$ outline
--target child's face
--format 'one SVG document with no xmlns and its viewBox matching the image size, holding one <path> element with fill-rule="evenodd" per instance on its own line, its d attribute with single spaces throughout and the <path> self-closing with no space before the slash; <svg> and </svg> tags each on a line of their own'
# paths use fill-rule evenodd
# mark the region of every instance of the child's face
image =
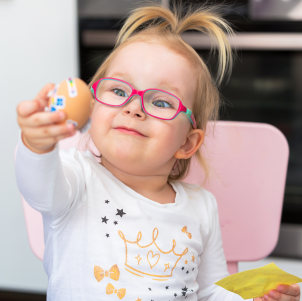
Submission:
<svg viewBox="0 0 302 301">
<path fill-rule="evenodd" d="M 145 114 L 142 110 L 140 96 L 135 96 L 129 103 L 121 107 L 112 107 L 96 102 L 93 110 L 90 134 L 96 146 L 102 155 L 102 162 L 107 168 L 114 167 L 132 174 L 140 175 L 169 174 L 175 162 L 175 153 L 186 143 L 187 135 L 191 129 L 191 125 L 187 117 L 182 113 L 172 120 L 161 120 Z M 194 69 L 187 59 L 159 43 L 134 42 L 121 49 L 113 59 L 106 74 L 107 77 L 113 77 L 127 81 L 136 89 L 141 90 L 156 88 L 165 90 L 179 97 L 185 106 L 192 109 L 196 82 Z"/>
</svg>

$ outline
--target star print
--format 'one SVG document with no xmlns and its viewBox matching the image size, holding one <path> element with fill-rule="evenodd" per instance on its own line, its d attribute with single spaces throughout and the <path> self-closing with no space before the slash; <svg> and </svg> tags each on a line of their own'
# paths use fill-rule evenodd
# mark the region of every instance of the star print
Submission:
<svg viewBox="0 0 302 301">
<path fill-rule="evenodd" d="M 184 270 L 184 267 L 180 268 L 183 270 Z"/>
<path fill-rule="evenodd" d="M 122 210 L 124 209 L 117 209 L 117 211 L 116 215 L 120 215 L 118 216 L 123 217 L 124 214 L 127 214 Z"/>
<path fill-rule="evenodd" d="M 107 233 L 106 232 L 106 236 L 108 239 L 110 235 Z"/>
<path fill-rule="evenodd" d="M 106 223 L 106 225 L 108 220 L 106 216 L 105 216 L 103 217 L 102 218 L 102 223 Z"/>
<path fill-rule="evenodd" d="M 187 270 L 186 273 L 187 274 L 190 272 Z"/>
<path fill-rule="evenodd" d="M 175 292 L 174 297 L 177 297 L 177 294 Z"/>
<path fill-rule="evenodd" d="M 169 286 L 166 286 L 165 289 L 169 289 Z"/>
<path fill-rule="evenodd" d="M 108 204 L 109 204 L 109 200 L 105 200 L 105 203 Z"/>
<path fill-rule="evenodd" d="M 182 295 L 185 296 L 186 296 L 186 295 L 188 288 L 185 286 L 186 287 L 182 288 Z"/>
<path fill-rule="evenodd" d="M 150 288 L 149 288 L 148 287 L 149 291 L 153 290 Z"/>
<path fill-rule="evenodd" d="M 119 223 L 116 221 L 114 221 L 114 225 L 117 225 Z"/>
</svg>

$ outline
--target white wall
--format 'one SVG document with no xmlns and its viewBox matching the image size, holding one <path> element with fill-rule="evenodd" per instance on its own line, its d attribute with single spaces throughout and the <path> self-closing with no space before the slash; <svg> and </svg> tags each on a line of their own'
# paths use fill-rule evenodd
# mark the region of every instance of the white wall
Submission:
<svg viewBox="0 0 302 301">
<path fill-rule="evenodd" d="M 70 76 L 78 76 L 77 14 L 76 0 L 0 0 L 0 102 L 2 106 L 0 110 L 1 118 L 0 170 L 0 256 L 0 289 L 46 291 L 47 280 L 42 264 L 32 253 L 28 244 L 20 197 L 15 184 L 14 165 L 13 154 L 18 135 L 18 129 L 15 110 L 17 104 L 23 100 L 32 99 L 42 86 L 49 82 L 57 83 Z"/>
</svg>

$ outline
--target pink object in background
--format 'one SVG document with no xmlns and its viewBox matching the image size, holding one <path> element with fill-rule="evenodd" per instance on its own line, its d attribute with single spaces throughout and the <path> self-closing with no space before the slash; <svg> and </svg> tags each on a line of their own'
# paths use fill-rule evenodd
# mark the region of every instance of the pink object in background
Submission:
<svg viewBox="0 0 302 301">
<path fill-rule="evenodd" d="M 219 121 L 213 129 L 213 124 L 209 125 L 202 151 L 209 165 L 210 173 L 208 180 L 203 186 L 214 194 L 217 200 L 218 204 L 224 249 L 230 273 L 237 272 L 239 261 L 250 261 L 262 259 L 271 253 L 277 243 L 279 232 L 288 160 L 289 151 L 287 142 L 283 134 L 276 128 L 268 124 Z M 186 182 L 202 184 L 204 178 L 203 171 L 194 159 Z"/>
<path fill-rule="evenodd" d="M 271 253 L 277 243 L 280 225 L 289 151 L 287 142 L 283 134 L 276 128 L 268 124 L 240 122 L 219 121 L 215 124 L 209 123 L 203 147 L 202 152 L 209 166 L 210 175 L 204 184 L 204 173 L 197 161 L 193 159 L 189 173 L 185 180 L 187 182 L 200 184 L 213 193 L 217 200 L 218 204 L 224 249 L 230 273 L 237 272 L 239 261 L 250 261 L 262 259 Z M 44 251 L 43 227 L 41 215 L 30 207 L 23 200 L 25 217 L 30 244 L 34 254 L 42 260 Z M 80 135 L 67 139 L 60 144 L 62 148 L 66 148 L 77 145 Z"/>
</svg>

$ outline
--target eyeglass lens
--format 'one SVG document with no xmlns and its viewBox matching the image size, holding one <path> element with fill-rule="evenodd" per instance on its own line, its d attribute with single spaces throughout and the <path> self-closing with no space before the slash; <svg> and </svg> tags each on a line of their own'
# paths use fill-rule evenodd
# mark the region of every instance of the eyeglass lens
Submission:
<svg viewBox="0 0 302 301">
<path fill-rule="evenodd" d="M 166 119 L 170 119 L 174 118 L 178 110 L 180 104 L 178 99 L 172 95 L 163 91 L 156 90 L 150 89 L 145 92 L 143 96 L 143 107 L 146 113 L 151 115 L 155 117 Z M 115 106 L 121 106 L 127 102 L 132 93 L 132 88 L 127 84 L 121 81 L 113 79 L 104 79 L 99 82 L 96 93 L 96 98 L 101 102 L 108 105 Z"/>
</svg>

